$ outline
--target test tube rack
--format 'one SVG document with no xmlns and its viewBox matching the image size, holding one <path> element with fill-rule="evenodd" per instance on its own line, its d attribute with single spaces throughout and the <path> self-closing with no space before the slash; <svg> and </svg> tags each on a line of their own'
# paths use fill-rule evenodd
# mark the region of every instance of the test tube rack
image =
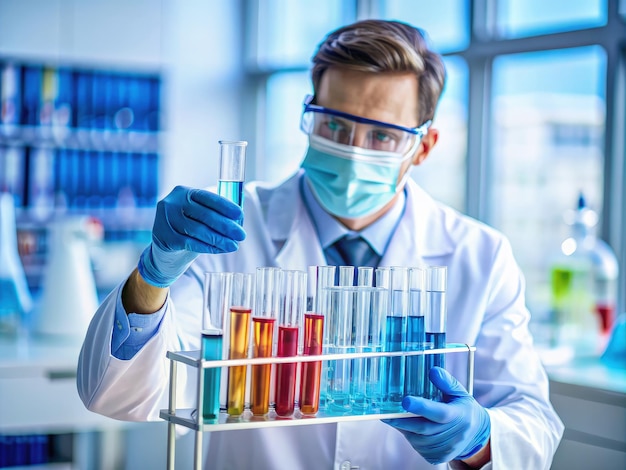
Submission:
<svg viewBox="0 0 626 470">
<path fill-rule="evenodd" d="M 202 469 L 202 444 L 204 432 L 224 431 L 257 428 L 331 423 L 345 421 L 356 421 L 376 419 L 407 418 L 415 415 L 405 411 L 394 413 L 373 412 L 346 414 L 327 413 L 322 409 L 314 416 L 302 416 L 297 410 L 291 418 L 278 418 L 271 412 L 265 416 L 253 416 L 248 410 L 240 417 L 234 418 L 223 412 L 217 419 L 204 419 L 198 410 L 202 410 L 204 393 L 204 383 L 202 374 L 205 369 L 219 367 L 246 366 L 270 364 L 312 362 L 319 361 L 332 361 L 381 357 L 412 356 L 436 354 L 444 354 L 467 353 L 467 388 L 469 393 L 473 394 L 474 360 L 475 346 L 457 343 L 447 343 L 445 348 L 412 351 L 354 353 L 311 355 L 300 355 L 292 357 L 281 357 L 217 360 L 209 361 L 202 359 L 199 350 L 191 351 L 167 352 L 167 357 L 170 361 L 170 371 L 168 409 L 160 410 L 160 418 L 168 422 L 167 453 L 167 470 L 175 469 L 176 425 L 187 427 L 195 432 L 194 449 L 194 469 L 198 470 Z M 197 409 L 177 408 L 176 404 L 177 400 L 176 389 L 178 362 L 197 369 Z"/>
</svg>

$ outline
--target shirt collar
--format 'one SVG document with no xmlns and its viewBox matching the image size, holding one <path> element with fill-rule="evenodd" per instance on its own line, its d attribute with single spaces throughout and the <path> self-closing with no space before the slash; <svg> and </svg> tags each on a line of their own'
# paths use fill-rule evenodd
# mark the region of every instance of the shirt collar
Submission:
<svg viewBox="0 0 626 470">
<path fill-rule="evenodd" d="M 379 256 L 383 256 L 394 231 L 401 218 L 404 211 L 406 200 L 406 188 L 402 192 L 397 202 L 379 219 L 359 232 L 352 231 L 347 228 L 322 208 L 314 196 L 306 180 L 306 175 L 301 180 L 301 188 L 303 200 L 307 208 L 317 232 L 322 248 L 326 249 L 340 238 L 346 235 L 351 236 L 359 235 L 365 239 Z"/>
</svg>

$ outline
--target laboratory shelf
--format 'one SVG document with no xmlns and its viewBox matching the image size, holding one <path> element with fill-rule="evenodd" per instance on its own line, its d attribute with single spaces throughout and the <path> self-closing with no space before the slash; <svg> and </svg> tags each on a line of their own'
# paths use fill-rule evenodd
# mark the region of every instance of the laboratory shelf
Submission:
<svg viewBox="0 0 626 470">
<path fill-rule="evenodd" d="M 448 343 L 445 348 L 395 352 L 357 352 L 337 354 L 328 354 L 305 356 L 235 359 L 207 361 L 201 358 L 200 351 L 169 351 L 166 356 L 170 361 L 170 373 L 168 409 L 160 410 L 160 418 L 168 422 L 168 449 L 167 466 L 168 470 L 174 468 L 175 457 L 176 425 L 180 425 L 195 431 L 194 457 L 194 469 L 202 469 L 202 436 L 204 432 L 223 431 L 284 426 L 295 426 L 353 421 L 359 421 L 377 419 L 406 418 L 416 415 L 402 411 L 392 413 L 382 412 L 377 408 L 342 413 L 324 411 L 321 406 L 319 411 L 315 416 L 301 415 L 297 407 L 292 417 L 279 417 L 271 410 L 266 416 L 254 416 L 247 408 L 240 417 L 231 417 L 223 411 L 216 419 L 204 419 L 198 414 L 197 409 L 185 408 L 177 408 L 176 386 L 177 380 L 177 365 L 181 363 L 197 369 L 197 406 L 201 409 L 203 400 L 203 370 L 218 367 L 249 366 L 267 364 L 294 363 L 390 357 L 404 357 L 424 355 L 467 353 L 467 387 L 469 394 L 473 393 L 474 359 L 475 347 L 466 344 Z"/>
</svg>

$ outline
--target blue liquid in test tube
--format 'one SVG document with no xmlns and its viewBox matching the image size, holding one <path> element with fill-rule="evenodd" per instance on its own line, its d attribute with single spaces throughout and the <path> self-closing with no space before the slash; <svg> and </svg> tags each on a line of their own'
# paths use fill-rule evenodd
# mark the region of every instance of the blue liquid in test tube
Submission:
<svg viewBox="0 0 626 470">
<path fill-rule="evenodd" d="M 408 268 L 395 267 L 391 268 L 391 309 L 386 321 L 386 329 L 385 352 L 396 352 L 403 351 L 405 347 L 408 309 Z M 382 369 L 383 377 L 383 391 L 381 408 L 382 412 L 399 412 L 403 410 L 401 404 L 404 397 L 405 367 L 405 358 L 402 356 L 384 357 Z"/>
<path fill-rule="evenodd" d="M 218 194 L 230 200 L 241 207 L 243 204 L 243 188 L 245 177 L 245 161 L 247 142 L 243 141 L 227 141 L 219 140 L 220 148 L 219 181 L 218 182 Z"/>
<path fill-rule="evenodd" d="M 444 266 L 427 267 L 426 279 L 425 318 L 425 333 L 427 344 L 430 349 L 442 349 L 446 347 L 446 282 L 447 268 Z M 424 384 L 425 382 L 425 398 L 436 400 L 442 400 L 441 392 L 433 385 L 429 378 L 429 373 L 431 368 L 437 366 L 445 368 L 445 354 L 439 353 L 437 354 L 427 354 L 425 361 L 426 362 Z"/>
<path fill-rule="evenodd" d="M 241 207 L 243 203 L 243 187 L 244 185 L 243 181 L 221 181 L 221 179 L 218 183 L 218 194 L 230 200 Z"/>
<path fill-rule="evenodd" d="M 409 269 L 409 282 L 410 286 L 409 297 L 409 312 L 407 329 L 406 346 L 406 351 L 423 351 L 425 343 L 424 298 L 425 269 L 417 267 Z M 424 395 L 424 381 L 425 359 L 424 355 L 406 356 L 405 387 L 405 395 L 420 397 Z"/>
</svg>

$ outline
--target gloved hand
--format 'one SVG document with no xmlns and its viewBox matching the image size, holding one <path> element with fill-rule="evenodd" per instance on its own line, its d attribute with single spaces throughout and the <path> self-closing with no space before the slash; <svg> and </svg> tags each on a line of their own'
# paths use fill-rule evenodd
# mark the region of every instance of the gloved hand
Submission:
<svg viewBox="0 0 626 470">
<path fill-rule="evenodd" d="M 241 208 L 229 200 L 209 191 L 178 186 L 157 205 L 152 234 L 152 242 L 141 255 L 138 266 L 139 272 L 145 281 L 157 287 L 168 287 L 184 272 L 200 253 L 223 253 L 237 251 L 239 242 L 245 239 L 246 234 L 242 227 L 243 213 Z"/>
<path fill-rule="evenodd" d="M 490 419 L 487 412 L 450 373 L 439 367 L 433 367 L 429 373 L 430 380 L 443 394 L 443 403 L 419 397 L 407 396 L 403 399 L 402 406 L 407 411 L 421 416 L 417 417 L 383 420 L 388 424 L 400 430 L 415 450 L 419 452 L 429 463 L 434 464 L 467 459 L 476 453 L 486 444 L 490 437 Z"/>
</svg>

